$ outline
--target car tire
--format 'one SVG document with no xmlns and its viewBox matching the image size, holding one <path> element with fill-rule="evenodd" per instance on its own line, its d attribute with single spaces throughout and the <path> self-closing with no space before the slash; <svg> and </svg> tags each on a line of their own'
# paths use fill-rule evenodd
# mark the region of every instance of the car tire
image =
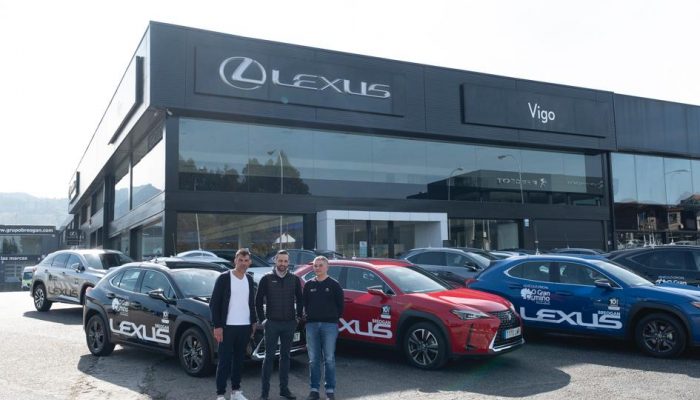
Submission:
<svg viewBox="0 0 700 400">
<path fill-rule="evenodd" d="M 44 285 L 40 283 L 35 286 L 33 293 L 34 305 L 37 311 L 44 312 L 49 310 L 53 302 L 47 299 L 47 294 L 46 289 Z"/>
<path fill-rule="evenodd" d="M 87 346 L 92 354 L 96 356 L 107 356 L 111 354 L 116 346 L 110 342 L 107 330 L 107 326 L 101 315 L 95 314 L 89 319 L 85 330 Z"/>
<path fill-rule="evenodd" d="M 682 353 L 686 346 L 687 336 L 683 324 L 675 317 L 666 313 L 653 313 L 642 318 L 637 324 L 635 328 L 635 340 L 638 347 L 646 354 L 654 357 L 663 358 L 671 358 L 677 356 Z"/>
<path fill-rule="evenodd" d="M 410 363 L 414 366 L 423 369 L 437 369 L 442 367 L 447 360 L 447 342 L 444 338 L 441 332 L 435 324 L 428 322 L 420 322 L 411 325 L 405 334 L 403 342 L 404 353 Z"/>
<path fill-rule="evenodd" d="M 186 330 L 181 336 L 178 345 L 178 357 L 182 367 L 188 375 L 196 377 L 201 377 L 209 375 L 213 370 L 213 366 L 209 343 L 203 332 L 199 328 L 193 327 Z"/>
</svg>

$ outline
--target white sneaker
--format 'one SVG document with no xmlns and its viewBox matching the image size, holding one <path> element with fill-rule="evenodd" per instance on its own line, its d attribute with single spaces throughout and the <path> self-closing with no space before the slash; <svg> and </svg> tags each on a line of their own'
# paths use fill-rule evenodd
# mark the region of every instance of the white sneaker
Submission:
<svg viewBox="0 0 700 400">
<path fill-rule="evenodd" d="M 248 399 L 244 396 L 243 395 L 242 391 L 238 390 L 237 391 L 233 391 L 231 395 L 231 400 L 246 400 Z"/>
<path fill-rule="evenodd" d="M 216 400 L 226 400 L 225 396 L 223 395 L 217 395 Z"/>
</svg>

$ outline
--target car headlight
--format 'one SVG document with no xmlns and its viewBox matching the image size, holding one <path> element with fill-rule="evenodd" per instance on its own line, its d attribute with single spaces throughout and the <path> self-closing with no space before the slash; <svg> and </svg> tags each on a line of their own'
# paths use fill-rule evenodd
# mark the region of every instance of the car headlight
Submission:
<svg viewBox="0 0 700 400">
<path fill-rule="evenodd" d="M 462 320 L 472 320 L 481 318 L 485 318 L 489 317 L 489 315 L 478 311 L 470 311 L 458 309 L 454 309 L 450 311 L 455 315 Z"/>
<path fill-rule="evenodd" d="M 696 302 L 691 302 L 692 305 L 697 308 L 700 309 L 700 301 L 694 301 Z"/>
</svg>

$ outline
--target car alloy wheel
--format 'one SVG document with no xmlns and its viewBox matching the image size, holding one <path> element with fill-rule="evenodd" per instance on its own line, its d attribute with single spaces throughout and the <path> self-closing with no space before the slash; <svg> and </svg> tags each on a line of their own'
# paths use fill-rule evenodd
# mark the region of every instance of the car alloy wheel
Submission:
<svg viewBox="0 0 700 400">
<path fill-rule="evenodd" d="M 650 355 L 656 357 L 673 357 L 679 354 L 684 350 L 686 343 L 686 336 L 683 328 L 676 318 L 666 314 L 659 313 L 646 316 L 638 323 L 636 330 L 636 337 L 638 346 L 645 352 Z"/>
<path fill-rule="evenodd" d="M 105 356 L 110 355 L 114 348 L 114 344 L 110 343 L 107 336 L 106 327 L 103 318 L 99 315 L 93 315 L 88 322 L 86 332 L 86 339 L 89 350 L 93 355 L 100 356 Z"/>
<path fill-rule="evenodd" d="M 39 311 L 48 311 L 51 306 L 52 302 L 46 298 L 46 293 L 45 288 L 43 284 L 38 284 L 34 290 L 34 302 L 35 308 Z"/>
<path fill-rule="evenodd" d="M 422 322 L 414 325 L 410 327 L 406 335 L 405 342 L 405 352 L 410 362 L 417 367 L 425 369 L 435 369 L 441 367 L 446 362 L 446 344 L 441 334 L 433 324 Z"/>
<path fill-rule="evenodd" d="M 179 358 L 182 366 L 186 373 L 192 376 L 205 376 L 211 371 L 212 367 L 211 358 L 209 352 L 209 347 L 204 335 L 198 328 L 190 328 L 182 334 L 179 344 Z"/>
</svg>

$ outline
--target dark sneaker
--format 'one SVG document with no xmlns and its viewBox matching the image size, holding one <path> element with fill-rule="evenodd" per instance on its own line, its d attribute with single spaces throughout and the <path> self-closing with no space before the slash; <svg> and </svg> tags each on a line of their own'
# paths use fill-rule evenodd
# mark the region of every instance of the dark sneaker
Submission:
<svg viewBox="0 0 700 400">
<path fill-rule="evenodd" d="M 315 391 L 311 391 L 306 399 L 307 400 L 320 400 L 320 397 L 319 392 Z"/>
<path fill-rule="evenodd" d="M 326 393 L 326 398 L 329 400 L 333 400 L 335 399 L 335 395 L 334 392 L 329 392 L 331 393 Z"/>
<path fill-rule="evenodd" d="M 288 390 L 280 393 L 280 396 L 286 399 L 291 400 L 296 400 L 297 397 Z"/>
</svg>

